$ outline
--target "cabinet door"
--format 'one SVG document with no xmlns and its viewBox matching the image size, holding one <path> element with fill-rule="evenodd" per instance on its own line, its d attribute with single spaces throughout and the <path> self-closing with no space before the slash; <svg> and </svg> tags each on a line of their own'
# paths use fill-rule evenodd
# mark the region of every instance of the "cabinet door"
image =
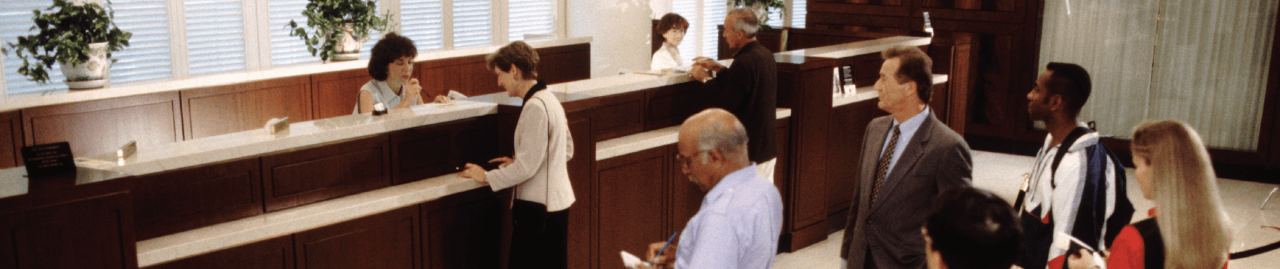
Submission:
<svg viewBox="0 0 1280 269">
<path fill-rule="evenodd" d="M 501 250 L 503 222 L 503 213 L 509 201 L 501 200 L 487 186 L 474 190 L 449 196 L 436 201 L 426 203 L 422 207 L 423 224 L 424 262 L 426 268 L 469 268 L 480 269 L 491 268 L 495 269 L 500 267 L 500 261 L 504 258 Z"/>
<path fill-rule="evenodd" d="M 222 250 L 148 267 L 148 269 L 208 269 L 225 268 L 248 269 L 294 269 L 294 253 L 292 235 L 284 236 Z"/>
<path fill-rule="evenodd" d="M 263 176 L 263 186 L 265 206 L 265 211 L 274 211 L 384 187 L 390 185 L 390 173 L 388 144 L 387 135 L 376 135 L 269 155 L 261 157 Z"/>
<path fill-rule="evenodd" d="M 128 203 L 130 199 L 128 192 L 113 193 L 68 201 L 58 201 L 35 206 L 20 203 L 5 210 L 17 210 L 12 213 L 0 216 L 0 268 L 83 268 L 88 269 L 105 268 L 137 268 L 135 239 L 133 233 L 131 210 Z M 19 199 L 33 198 L 27 196 Z M 6 203 L 8 207 L 14 204 Z"/>
<path fill-rule="evenodd" d="M 598 259 L 596 268 L 622 268 L 622 265 L 613 254 L 621 250 L 640 255 L 648 249 L 648 244 L 666 239 L 670 235 L 668 231 L 669 215 L 666 210 L 669 193 L 667 186 L 668 170 L 667 147 L 656 148 L 600 161 L 597 164 L 598 191 L 597 208 L 598 227 L 597 250 Z"/>
<path fill-rule="evenodd" d="M 181 92 L 181 96 L 186 140 L 261 128 L 269 119 L 288 117 L 292 123 L 312 120 L 310 76 L 302 76 L 225 86 L 187 90 Z"/>
<path fill-rule="evenodd" d="M 261 187 L 261 175 L 258 157 L 238 160 L 142 176 L 138 177 L 133 189 L 135 210 L 134 218 L 138 229 L 137 234 L 139 239 L 143 240 L 250 216 L 262 214 L 263 210 Z"/>
<path fill-rule="evenodd" d="M 74 156 L 92 156 L 112 152 L 130 141 L 136 141 L 138 148 L 143 150 L 182 140 L 182 128 L 177 92 L 151 94 L 33 108 L 22 110 L 25 146 L 65 141 L 69 142 Z"/>
<path fill-rule="evenodd" d="M 351 114 L 358 101 L 358 93 L 361 87 L 372 79 L 367 70 L 361 69 L 311 75 L 311 95 L 314 99 L 311 109 L 315 119 L 320 119 Z"/>
<path fill-rule="evenodd" d="M 295 249 L 298 269 L 348 269 L 352 268 L 407 269 L 418 268 L 420 264 L 418 232 L 419 220 L 417 206 L 411 206 L 327 226 L 295 234 Z"/>
</svg>

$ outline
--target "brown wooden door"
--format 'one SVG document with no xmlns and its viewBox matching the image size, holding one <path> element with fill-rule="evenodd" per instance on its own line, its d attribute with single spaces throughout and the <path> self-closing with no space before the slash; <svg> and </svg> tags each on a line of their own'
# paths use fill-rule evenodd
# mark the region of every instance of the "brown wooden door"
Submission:
<svg viewBox="0 0 1280 269">
<path fill-rule="evenodd" d="M 669 190 L 665 187 L 669 176 L 667 168 L 668 161 L 667 146 L 652 149 L 604 160 L 597 163 L 598 193 L 597 220 L 598 218 L 597 249 L 594 255 L 598 258 L 596 268 L 624 268 L 616 256 L 619 251 L 625 251 L 638 255 L 644 255 L 649 243 L 665 240 L 669 235 L 668 231 L 669 215 L 666 209 Z"/>
</svg>

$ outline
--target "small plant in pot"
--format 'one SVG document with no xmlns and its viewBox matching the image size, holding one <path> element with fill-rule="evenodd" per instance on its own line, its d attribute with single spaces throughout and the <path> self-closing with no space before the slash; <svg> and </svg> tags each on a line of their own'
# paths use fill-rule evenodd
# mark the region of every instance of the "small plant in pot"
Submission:
<svg viewBox="0 0 1280 269">
<path fill-rule="evenodd" d="M 767 24 L 770 18 L 769 15 L 769 9 L 779 9 L 781 16 L 785 16 L 786 10 L 785 3 L 781 0 L 727 0 L 729 5 L 731 6 L 747 8 L 756 13 L 760 26 L 764 29 L 772 29 Z"/>
<path fill-rule="evenodd" d="M 111 53 L 129 46 L 128 40 L 133 34 L 120 30 L 112 21 L 115 12 L 96 3 L 88 3 L 84 0 L 69 1 L 65 0 L 53 0 L 53 5 L 45 9 L 45 13 L 35 9 L 33 19 L 35 25 L 30 30 L 40 30 L 36 34 L 17 37 L 17 43 L 9 42 L 3 51 L 6 55 L 11 51 L 24 62 L 18 70 L 19 73 L 41 84 L 46 84 L 49 80 L 48 69 L 58 62 L 69 87 L 73 89 L 96 88 L 103 87 L 107 81 L 107 69 L 116 59 L 110 59 Z"/>
<path fill-rule="evenodd" d="M 362 45 L 373 29 L 382 32 L 387 31 L 391 15 L 390 10 L 380 18 L 377 13 L 376 0 L 310 0 L 302 14 L 307 17 L 306 27 L 301 27 L 292 19 L 286 27 L 293 30 L 289 36 L 299 36 L 308 47 L 308 51 L 314 56 L 318 54 L 323 61 L 336 60 L 353 60 L 358 59 Z M 310 28 L 314 31 L 309 35 L 306 28 Z"/>
</svg>

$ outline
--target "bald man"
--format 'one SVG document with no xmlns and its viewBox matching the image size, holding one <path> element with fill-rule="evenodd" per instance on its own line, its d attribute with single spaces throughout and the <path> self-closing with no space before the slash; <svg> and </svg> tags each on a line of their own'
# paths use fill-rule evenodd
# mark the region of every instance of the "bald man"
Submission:
<svg viewBox="0 0 1280 269">
<path fill-rule="evenodd" d="M 748 155 L 748 135 L 742 123 L 732 114 L 722 109 L 712 108 L 696 114 L 685 121 L 679 132 L 677 162 L 681 164 L 683 174 L 703 191 L 707 191 L 700 208 L 681 233 L 678 243 L 669 247 L 660 258 L 655 255 L 667 242 L 656 242 L 650 245 L 647 258 L 658 268 L 724 268 L 771 268 L 782 226 L 782 204 L 779 191 L 767 180 L 758 174 Z M 641 264 L 640 268 L 653 268 Z"/>
</svg>

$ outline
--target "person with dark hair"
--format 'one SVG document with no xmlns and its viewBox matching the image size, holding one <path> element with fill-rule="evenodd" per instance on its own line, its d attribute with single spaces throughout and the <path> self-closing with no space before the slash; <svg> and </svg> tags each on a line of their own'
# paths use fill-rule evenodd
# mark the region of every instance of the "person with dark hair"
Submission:
<svg viewBox="0 0 1280 269">
<path fill-rule="evenodd" d="M 668 13 L 660 19 L 656 27 L 662 38 L 663 42 L 662 46 L 653 54 L 651 62 L 651 70 L 659 70 L 677 67 L 684 65 L 682 61 L 678 47 L 681 43 L 689 26 L 689 22 L 680 15 L 673 13 Z"/>
<path fill-rule="evenodd" d="M 917 47 L 895 46 L 881 53 L 884 60 L 874 87 L 879 94 L 879 108 L 892 115 L 875 118 L 868 124 L 861 148 L 860 170 L 855 182 L 859 184 L 858 191 L 853 196 L 844 234 L 841 255 L 849 268 L 924 268 L 924 241 L 918 233 L 925 221 L 926 216 L 920 213 L 933 210 L 932 200 L 940 191 L 953 187 L 970 185 L 972 170 L 971 152 L 963 138 L 936 118 L 927 104 L 932 84 L 928 78 L 931 68 L 932 60 Z"/>
<path fill-rule="evenodd" d="M 392 32 L 387 34 L 375 44 L 371 51 L 371 58 L 368 63 L 368 72 L 373 79 L 361 87 L 359 91 L 357 104 L 352 114 L 369 113 L 374 110 L 375 104 L 381 104 L 386 108 L 406 108 L 412 105 L 423 104 L 422 89 L 417 79 L 412 77 L 413 73 L 413 61 L 417 54 L 417 50 L 412 40 Z M 439 95 L 433 101 L 440 103 L 447 103 L 451 101 L 446 95 Z"/>
<path fill-rule="evenodd" d="M 731 67 L 727 67 L 705 57 L 696 57 L 689 73 L 693 79 L 704 82 L 703 93 L 714 107 L 722 108 L 734 114 L 745 126 L 749 135 L 749 157 L 756 167 L 761 176 L 773 182 L 779 147 L 776 128 L 777 69 L 773 54 L 755 39 L 760 27 L 756 14 L 747 9 L 735 9 L 726 14 L 723 35 L 730 48 L 736 49 Z M 711 71 L 718 72 L 718 76 L 712 77 Z"/>
<path fill-rule="evenodd" d="M 1117 157 L 1099 141 L 1099 134 L 1076 119 L 1092 91 L 1089 73 L 1078 64 L 1050 62 L 1036 80 L 1035 87 L 1027 94 L 1029 118 L 1035 121 L 1043 121 L 1049 133 L 1037 154 L 1035 165 L 1023 184 L 1015 207 L 1019 210 L 1024 236 L 1021 255 L 1017 264 L 1025 269 L 1042 269 L 1049 265 L 1060 266 L 1064 263 L 1070 237 L 1074 237 L 1095 249 L 1105 251 L 1125 225 L 1129 223 L 1134 210 L 1127 196 L 1124 168 Z"/>
<path fill-rule="evenodd" d="M 514 132 L 514 157 L 501 157 L 490 160 L 489 163 L 500 163 L 499 168 L 489 171 L 475 164 L 467 163 L 460 176 L 473 179 L 483 184 L 489 184 L 494 192 L 510 187 L 515 187 L 515 200 L 512 204 L 512 230 L 509 257 L 510 268 L 567 268 L 567 236 L 569 209 L 575 199 L 567 168 L 567 162 L 573 157 L 574 146 L 565 111 L 561 103 L 543 82 L 537 80 L 536 68 L 540 58 L 532 47 L 521 41 L 515 41 L 486 56 L 486 67 L 496 74 L 498 83 L 510 97 L 523 97 L 523 105 Z"/>
<path fill-rule="evenodd" d="M 1002 199 L 986 191 L 968 187 L 955 187 L 942 192 L 934 200 L 934 210 L 928 217 L 922 230 L 925 243 L 928 269 L 1008 269 L 1016 261 L 1021 241 L 1021 230 L 1011 206 Z"/>
</svg>

